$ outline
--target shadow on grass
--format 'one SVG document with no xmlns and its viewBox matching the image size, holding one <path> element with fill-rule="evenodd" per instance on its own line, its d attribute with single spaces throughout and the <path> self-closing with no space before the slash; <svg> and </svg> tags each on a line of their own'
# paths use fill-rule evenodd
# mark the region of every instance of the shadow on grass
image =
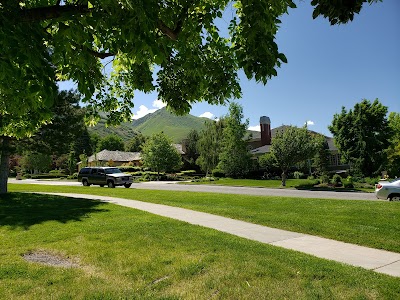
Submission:
<svg viewBox="0 0 400 300">
<path fill-rule="evenodd" d="M 343 188 L 325 187 L 317 187 L 310 185 L 301 185 L 294 187 L 299 190 L 320 191 L 324 191 L 343 192 L 357 192 L 366 193 L 363 190 L 354 188 Z"/>
<path fill-rule="evenodd" d="M 12 228 L 20 228 L 29 229 L 30 226 L 48 221 L 57 221 L 62 223 L 66 223 L 70 221 L 79 221 L 92 213 L 105 212 L 109 210 L 98 208 L 105 203 L 95 200 L 78 199 L 60 196 L 23 193 L 9 193 L 0 197 L 0 226 L 9 226 Z"/>
</svg>

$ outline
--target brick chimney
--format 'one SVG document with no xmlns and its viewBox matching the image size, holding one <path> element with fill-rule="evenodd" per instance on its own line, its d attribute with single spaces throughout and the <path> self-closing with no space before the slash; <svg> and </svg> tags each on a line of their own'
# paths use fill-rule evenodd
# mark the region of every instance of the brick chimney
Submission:
<svg viewBox="0 0 400 300">
<path fill-rule="evenodd" d="M 271 135 L 270 118 L 266 116 L 261 116 L 263 117 L 260 117 L 261 138 L 261 146 L 267 145 L 271 145 Z"/>
</svg>

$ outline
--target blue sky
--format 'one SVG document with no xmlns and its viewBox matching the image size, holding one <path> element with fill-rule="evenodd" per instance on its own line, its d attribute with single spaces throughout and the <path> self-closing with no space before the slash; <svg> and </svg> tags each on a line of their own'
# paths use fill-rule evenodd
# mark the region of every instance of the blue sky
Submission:
<svg viewBox="0 0 400 300">
<path fill-rule="evenodd" d="M 269 81 L 266 86 L 247 80 L 243 73 L 239 75 L 243 93 L 241 99 L 235 100 L 243 106 L 245 118 L 249 118 L 249 126 L 259 128 L 259 117 L 265 115 L 270 117 L 272 129 L 283 124 L 301 126 L 308 121 L 310 129 L 331 136 L 327 127 L 331 122 L 334 114 L 340 112 L 342 105 L 348 109 L 353 108 L 354 104 L 364 99 L 373 100 L 377 98 L 391 111 L 400 112 L 400 0 L 384 0 L 383 2 L 364 6 L 360 14 L 356 15 L 353 22 L 343 25 L 330 26 L 326 19 L 312 19 L 312 8 L 309 1 L 295 1 L 298 7 L 289 11 L 289 15 L 283 16 L 281 26 L 276 40 L 280 50 L 286 55 L 288 62 L 278 69 L 278 76 Z M 162 107 L 162 103 L 157 100 L 157 93 L 147 94 L 137 93 L 135 97 L 135 107 L 133 111 L 137 118 Z M 203 103 L 194 104 L 190 114 L 197 116 L 207 116 L 215 119 L 228 113 L 228 106 L 213 106 Z"/>
</svg>

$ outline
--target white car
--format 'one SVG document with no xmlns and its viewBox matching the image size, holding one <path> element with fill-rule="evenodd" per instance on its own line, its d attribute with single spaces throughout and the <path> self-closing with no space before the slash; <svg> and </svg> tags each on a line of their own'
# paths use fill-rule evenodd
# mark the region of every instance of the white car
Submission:
<svg viewBox="0 0 400 300">
<path fill-rule="evenodd" d="M 400 178 L 397 178 L 392 181 L 388 182 L 379 182 L 379 183 L 375 185 L 375 194 L 378 199 L 384 199 L 384 200 L 388 199 L 391 201 L 400 201 Z"/>
</svg>

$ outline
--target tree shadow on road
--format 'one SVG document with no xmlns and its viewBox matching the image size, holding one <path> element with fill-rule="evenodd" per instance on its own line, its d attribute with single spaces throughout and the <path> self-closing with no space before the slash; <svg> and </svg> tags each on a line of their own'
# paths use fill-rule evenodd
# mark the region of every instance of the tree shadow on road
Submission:
<svg viewBox="0 0 400 300">
<path fill-rule="evenodd" d="M 0 197 L 0 226 L 9 226 L 12 228 L 20 228 L 29 229 L 30 226 L 48 221 L 57 221 L 62 223 L 66 223 L 70 221 L 79 221 L 93 213 L 107 212 L 109 210 L 99 207 L 107 204 L 97 200 L 80 199 L 61 196 L 24 193 L 9 193 Z"/>
</svg>

